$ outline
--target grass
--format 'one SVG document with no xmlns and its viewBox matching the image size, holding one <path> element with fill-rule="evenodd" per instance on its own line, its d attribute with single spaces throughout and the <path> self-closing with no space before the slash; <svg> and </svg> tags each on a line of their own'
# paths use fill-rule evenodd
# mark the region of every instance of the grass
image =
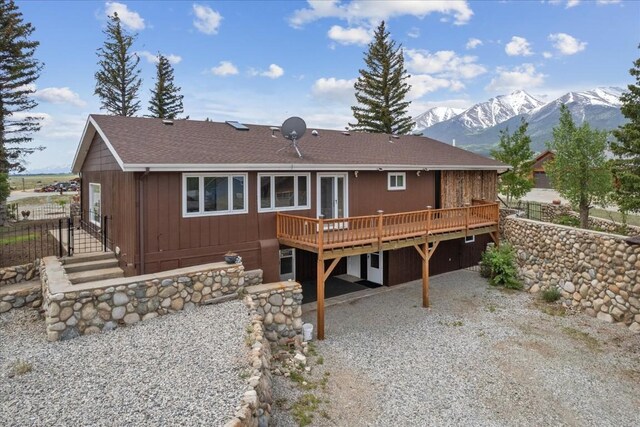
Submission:
<svg viewBox="0 0 640 427">
<path fill-rule="evenodd" d="M 559 305 L 542 305 L 544 306 L 539 306 L 539 309 L 544 313 L 551 316 L 555 316 L 562 317 L 566 316 L 567 312 L 565 308 Z"/>
<path fill-rule="evenodd" d="M 79 175 L 73 174 L 40 174 L 36 175 L 13 175 L 9 177 L 10 188 L 22 191 L 24 182 L 24 189 L 27 190 L 33 189 L 40 186 L 45 186 L 53 184 L 57 182 L 68 182 L 72 179 L 77 177 Z"/>
<path fill-rule="evenodd" d="M 67 204 L 71 203 L 73 199 L 72 195 L 61 195 L 54 193 L 40 193 L 43 195 L 20 199 L 10 203 L 17 203 L 19 207 L 24 206 L 34 206 L 50 204 L 59 204 L 62 200 Z"/>
<path fill-rule="evenodd" d="M 593 351 L 597 351 L 600 350 L 600 342 L 589 334 L 571 327 L 563 327 L 562 331 L 567 335 L 572 338 L 583 343 L 590 349 Z"/>
<path fill-rule="evenodd" d="M 557 301 L 561 296 L 561 292 L 555 287 L 549 287 L 543 291 L 541 295 L 543 300 L 550 303 Z"/>
<path fill-rule="evenodd" d="M 318 356 L 320 357 L 317 357 L 316 362 L 317 365 L 322 365 L 324 362 L 324 360 L 322 356 Z"/>
<path fill-rule="evenodd" d="M 618 222 L 622 222 L 622 216 L 619 212 L 609 211 L 604 209 L 596 208 L 592 208 L 590 211 L 590 216 L 600 218 L 611 220 Z M 629 214 L 627 217 L 627 225 L 640 226 L 640 215 Z"/>
<path fill-rule="evenodd" d="M 292 415 L 297 422 L 301 426 L 306 426 L 312 423 L 314 412 L 317 411 L 321 400 L 314 395 L 310 393 L 306 393 L 299 398 L 292 406 L 291 411 Z"/>
<path fill-rule="evenodd" d="M 30 233 L 19 235 L 13 235 L 13 234 L 9 237 L 2 237 L 3 235 L 4 234 L 0 233 L 0 245 L 7 245 L 22 242 L 24 241 L 35 240 L 37 236 L 36 233 Z"/>
<path fill-rule="evenodd" d="M 32 364 L 24 360 L 20 359 L 13 363 L 10 367 L 8 377 L 20 376 L 32 371 Z"/>
</svg>

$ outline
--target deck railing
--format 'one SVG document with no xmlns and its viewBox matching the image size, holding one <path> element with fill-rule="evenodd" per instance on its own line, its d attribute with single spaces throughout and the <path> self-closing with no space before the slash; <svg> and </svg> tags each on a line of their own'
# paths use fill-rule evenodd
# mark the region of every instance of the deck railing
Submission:
<svg viewBox="0 0 640 427">
<path fill-rule="evenodd" d="M 388 214 L 379 213 L 375 215 L 329 219 L 314 218 L 277 213 L 277 239 L 316 249 L 325 250 L 353 246 L 376 244 L 380 246 L 385 242 L 422 236 L 432 234 L 462 231 L 498 224 L 499 214 L 499 207 L 497 203 L 486 203 L 481 204 L 474 200 L 474 204 L 459 208 L 435 209 Z"/>
</svg>

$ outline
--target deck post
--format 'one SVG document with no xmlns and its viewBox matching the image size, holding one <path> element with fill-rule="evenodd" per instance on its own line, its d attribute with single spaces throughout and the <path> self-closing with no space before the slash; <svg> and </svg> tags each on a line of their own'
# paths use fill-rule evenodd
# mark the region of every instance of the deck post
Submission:
<svg viewBox="0 0 640 427">
<path fill-rule="evenodd" d="M 469 202 L 464 204 L 465 208 L 465 237 L 469 236 L 468 235 L 469 226 L 470 212 L 470 206 Z"/>
<path fill-rule="evenodd" d="M 377 229 L 378 239 L 378 252 L 381 250 L 382 246 L 382 242 L 383 222 L 383 216 L 384 212 L 383 210 L 379 210 L 377 211 L 378 217 L 378 225 Z"/>
<path fill-rule="evenodd" d="M 324 302 L 325 280 L 325 274 L 324 261 L 323 246 L 324 240 L 323 236 L 324 226 L 324 218 L 320 214 L 318 222 L 318 242 L 317 275 L 317 316 L 316 335 L 318 340 L 324 340 Z"/>
<path fill-rule="evenodd" d="M 422 291 L 423 307 L 428 308 L 430 304 L 429 299 L 429 261 L 430 257 L 428 240 L 427 238 L 423 246 L 423 254 L 424 252 L 422 267 Z"/>
</svg>

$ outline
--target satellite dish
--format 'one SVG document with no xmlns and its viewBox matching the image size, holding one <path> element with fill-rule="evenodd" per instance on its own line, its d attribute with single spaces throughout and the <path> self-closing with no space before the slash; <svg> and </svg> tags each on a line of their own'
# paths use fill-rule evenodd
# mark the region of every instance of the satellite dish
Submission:
<svg viewBox="0 0 640 427">
<path fill-rule="evenodd" d="M 306 124 L 302 118 L 293 116 L 285 120 L 280 129 L 281 133 L 286 139 L 290 140 L 292 145 L 296 151 L 299 157 L 302 158 L 297 142 L 306 132 Z"/>
</svg>

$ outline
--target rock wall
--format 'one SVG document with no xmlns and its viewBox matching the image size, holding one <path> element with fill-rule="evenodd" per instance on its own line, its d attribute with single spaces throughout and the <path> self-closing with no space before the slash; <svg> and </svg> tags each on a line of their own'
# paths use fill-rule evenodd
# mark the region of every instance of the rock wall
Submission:
<svg viewBox="0 0 640 427">
<path fill-rule="evenodd" d="M 640 332 L 640 245 L 633 245 L 626 242 L 623 236 L 569 227 L 519 218 L 512 215 L 504 219 L 503 224 L 505 237 L 515 248 L 521 276 L 526 289 L 534 293 L 552 287 L 558 288 L 561 292 L 565 305 L 585 312 L 590 315 L 609 322 L 621 322 L 629 326 L 633 331 Z"/>
<path fill-rule="evenodd" d="M 256 304 L 251 296 L 246 296 L 244 301 L 249 311 L 250 323 L 248 330 L 248 341 L 249 351 L 248 366 L 249 372 L 248 387 L 243 396 L 234 417 L 226 423 L 224 427 L 255 426 L 269 426 L 272 402 L 271 352 L 269 342 L 265 336 L 263 317 L 258 313 Z"/>
<path fill-rule="evenodd" d="M 251 286 L 258 285 L 263 283 L 263 270 L 261 269 L 257 269 L 255 270 L 245 271 L 245 277 L 244 275 L 245 281 L 244 279 L 245 286 Z"/>
<path fill-rule="evenodd" d="M 4 288 L 0 288 L 0 314 L 9 311 L 9 310 L 24 307 L 37 308 L 41 306 L 42 302 L 42 293 L 39 285 L 35 284 L 33 286 L 23 287 L 16 289 L 6 286 Z"/>
<path fill-rule="evenodd" d="M 274 343 L 285 344 L 290 340 L 300 336 L 302 332 L 302 287 L 298 282 L 286 281 L 252 286 L 244 288 L 255 304 L 257 313 L 262 317 L 265 329 L 265 335 L 268 340 Z"/>
<path fill-rule="evenodd" d="M 19 283 L 31 280 L 39 276 L 39 268 L 40 260 L 37 258 L 35 262 L 34 262 L 16 266 L 4 267 L 0 267 L 0 287 Z"/>
<path fill-rule="evenodd" d="M 240 264 L 229 265 L 224 263 L 215 263 L 141 276 L 107 280 L 98 282 L 73 285 L 69 282 L 59 261 L 54 257 L 43 258 L 41 275 L 44 301 L 45 317 L 48 339 L 52 341 L 70 339 L 80 335 L 112 330 L 117 327 L 134 324 L 140 321 L 205 304 L 220 302 L 236 297 L 238 291 L 244 287 L 244 267 Z"/>
<path fill-rule="evenodd" d="M 627 225 L 626 230 L 622 230 L 622 224 L 608 219 L 593 217 L 589 217 L 589 228 L 593 230 L 626 235 L 636 235 L 640 234 L 640 227 L 629 225 Z M 556 219 L 561 216 L 570 216 L 575 218 L 579 218 L 579 213 L 573 211 L 569 205 L 560 205 L 541 203 L 541 220 L 547 222 L 555 222 Z"/>
</svg>

